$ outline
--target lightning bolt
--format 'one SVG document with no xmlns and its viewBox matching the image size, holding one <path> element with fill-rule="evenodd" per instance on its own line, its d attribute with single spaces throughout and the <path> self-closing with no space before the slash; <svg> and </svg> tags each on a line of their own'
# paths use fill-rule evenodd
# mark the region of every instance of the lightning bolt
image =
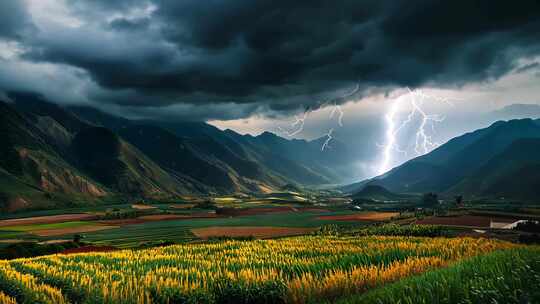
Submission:
<svg viewBox="0 0 540 304">
<path fill-rule="evenodd" d="M 326 134 L 325 134 L 327 137 L 321 148 L 321 151 L 323 151 L 327 148 L 329 148 L 329 144 L 332 139 L 333 139 L 332 134 L 334 130 L 332 127 L 331 130 L 330 128 Z"/>
<path fill-rule="evenodd" d="M 422 105 L 426 98 L 432 98 L 431 95 L 427 95 L 420 90 L 411 91 L 408 87 L 407 89 L 413 97 L 418 97 L 420 99 L 412 98 L 411 103 L 413 109 L 412 111 L 420 114 L 421 122 L 419 127 L 416 133 L 415 146 L 415 151 L 417 155 L 421 155 L 425 154 L 429 152 L 440 145 L 440 143 L 434 142 L 432 141 L 432 137 L 427 134 L 425 129 L 428 123 L 431 123 L 432 129 L 434 131 L 434 123 L 440 122 L 444 121 L 444 117 L 437 114 L 433 115 L 429 115 L 423 110 Z M 438 101 L 443 101 L 444 99 L 440 98 L 434 99 Z"/>
<path fill-rule="evenodd" d="M 279 127 L 278 126 L 278 130 L 282 133 L 286 134 L 287 136 L 292 137 L 302 132 L 303 131 L 306 120 L 307 119 L 310 112 L 309 110 L 304 112 L 302 116 L 296 115 L 294 117 L 295 121 L 291 123 L 291 130 L 284 130 L 283 128 Z"/>
<path fill-rule="evenodd" d="M 399 110 L 401 105 L 399 97 L 392 105 L 388 111 L 385 116 L 386 126 L 387 124 L 385 135 L 385 144 L 382 146 L 383 150 L 383 158 L 382 162 L 379 167 L 378 173 L 379 175 L 385 173 L 390 167 L 392 160 L 392 152 L 399 149 L 396 139 L 396 135 L 403 126 L 403 123 L 400 127 L 396 127 L 395 117 Z"/>
<path fill-rule="evenodd" d="M 415 143 L 414 150 L 417 156 L 425 154 L 438 147 L 441 144 L 433 141 L 432 136 L 428 135 L 426 128 L 431 125 L 432 134 L 435 130 L 435 124 L 444 121 L 444 116 L 436 114 L 427 114 L 423 107 L 425 100 L 433 100 L 439 102 L 444 102 L 451 105 L 449 98 L 431 95 L 419 89 L 411 90 L 407 88 L 408 93 L 400 96 L 392 104 L 385 116 L 386 131 L 385 134 L 385 145 L 378 145 L 383 149 L 382 158 L 378 171 L 379 175 L 386 173 L 391 168 L 393 161 L 393 151 L 406 154 L 408 153 L 400 148 L 397 139 L 400 133 L 406 126 L 410 125 L 415 117 L 419 117 L 420 122 L 415 133 Z M 400 123 L 397 122 L 397 115 L 407 100 L 411 109 L 405 119 Z"/>
<path fill-rule="evenodd" d="M 329 117 L 331 120 L 337 111 L 338 115 L 338 123 L 340 127 L 343 127 L 343 119 L 344 113 L 340 105 L 336 104 L 335 104 L 330 113 Z"/>
<path fill-rule="evenodd" d="M 311 112 L 317 111 L 326 107 L 332 105 L 332 109 L 329 115 L 329 119 L 333 119 L 337 112 L 337 121 L 339 126 L 343 128 L 344 111 L 339 103 L 348 99 L 357 93 L 360 89 L 360 85 L 357 83 L 354 88 L 350 91 L 342 95 L 332 99 L 318 102 L 318 105 L 313 109 L 309 108 L 301 115 L 295 115 L 294 120 L 290 125 L 289 130 L 287 130 L 278 126 L 277 131 L 289 137 L 292 137 L 300 133 L 304 130 L 304 126 L 308 117 Z M 329 147 L 328 144 L 333 139 L 332 134 L 335 129 L 329 129 L 325 136 L 327 136 L 326 140 L 321 148 L 322 151 Z"/>
</svg>

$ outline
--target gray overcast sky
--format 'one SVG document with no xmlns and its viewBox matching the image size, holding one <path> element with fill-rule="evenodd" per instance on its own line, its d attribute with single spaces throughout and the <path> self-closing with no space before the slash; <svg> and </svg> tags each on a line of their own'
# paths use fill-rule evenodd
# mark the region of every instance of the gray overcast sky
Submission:
<svg viewBox="0 0 540 304">
<path fill-rule="evenodd" d="M 321 1 L 241 0 L 116 0 L 1 0 L 0 5 L 0 98 L 10 91 L 21 90 L 39 93 L 57 103 L 90 105 L 128 117 L 208 121 L 222 128 L 232 128 L 243 133 L 287 128 L 293 114 L 300 114 L 307 109 L 317 109 L 323 101 L 343 105 L 344 127 L 334 126 L 341 140 L 355 143 L 359 154 L 359 167 L 374 167 L 385 129 L 384 116 L 396 97 L 403 93 L 405 88 L 423 88 L 455 99 L 451 105 L 426 102 L 430 112 L 445 115 L 445 121 L 434 126 L 440 131 L 433 138 L 441 142 L 461 132 L 484 125 L 496 116 L 485 114 L 509 104 L 539 102 L 540 3 L 535 0 L 512 2 L 497 0 L 457 1 L 355 0 Z M 324 134 L 337 120 L 328 118 L 332 107 L 311 114 L 300 137 L 315 138 Z M 343 99 L 344 93 L 356 87 L 355 93 Z M 399 113 L 406 115 L 407 108 L 403 106 Z M 406 140 L 411 139 L 406 131 L 402 136 Z"/>
</svg>

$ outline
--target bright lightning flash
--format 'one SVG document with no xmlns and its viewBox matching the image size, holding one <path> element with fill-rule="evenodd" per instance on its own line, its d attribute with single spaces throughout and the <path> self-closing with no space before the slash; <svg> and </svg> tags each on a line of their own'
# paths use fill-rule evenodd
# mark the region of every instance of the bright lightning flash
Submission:
<svg viewBox="0 0 540 304">
<path fill-rule="evenodd" d="M 305 122 L 308 117 L 309 113 L 309 111 L 305 111 L 302 116 L 296 115 L 294 116 L 295 120 L 291 125 L 291 130 L 289 131 L 285 130 L 278 126 L 278 130 L 283 133 L 290 137 L 294 136 L 302 132 L 304 128 Z"/>
<path fill-rule="evenodd" d="M 380 175 L 385 173 L 392 168 L 393 160 L 393 152 L 408 153 L 399 147 L 398 140 L 399 133 L 407 126 L 411 124 L 416 115 L 419 117 L 420 122 L 415 132 L 415 143 L 414 150 L 417 156 L 425 154 L 439 146 L 440 144 L 432 140 L 432 136 L 428 135 L 429 132 L 426 130 L 430 125 L 434 133 L 434 124 L 444 121 L 444 117 L 436 114 L 427 114 L 423 107 L 425 101 L 429 100 L 433 100 L 441 102 L 450 103 L 448 99 L 428 94 L 419 89 L 413 90 L 408 89 L 408 93 L 397 98 L 392 104 L 385 116 L 386 131 L 385 134 L 385 143 L 381 146 L 383 149 L 383 155 L 382 160 L 379 166 L 378 173 Z M 400 110 L 408 100 L 411 109 L 406 119 L 398 123 L 398 115 Z"/>
<path fill-rule="evenodd" d="M 340 105 L 336 104 L 335 104 L 331 112 L 330 113 L 329 117 L 331 120 L 337 111 L 338 113 L 338 123 L 340 127 L 343 127 L 343 119 L 344 113 Z"/>
<path fill-rule="evenodd" d="M 325 134 L 327 137 L 321 148 L 321 151 L 323 151 L 327 148 L 329 148 L 329 144 L 332 139 L 333 139 L 332 134 L 334 130 L 332 127 L 327 133 L 328 134 Z"/>
<path fill-rule="evenodd" d="M 392 160 L 392 152 L 399 149 L 396 140 L 396 135 L 399 131 L 400 128 L 396 129 L 395 117 L 399 110 L 401 103 L 399 99 L 394 102 L 385 116 L 386 125 L 385 140 L 385 144 L 383 147 L 383 159 L 378 171 L 379 175 L 384 173 L 389 170 Z"/>
<path fill-rule="evenodd" d="M 360 86 L 359 84 L 355 84 L 357 85 L 350 91 L 341 96 L 323 102 L 319 102 L 318 106 L 314 109 L 308 109 L 301 115 L 294 115 L 294 122 L 291 123 L 288 131 L 280 127 L 277 128 L 279 132 L 285 134 L 290 137 L 292 137 L 300 133 L 304 130 L 304 127 L 306 120 L 311 112 L 327 107 L 333 103 L 333 106 L 328 119 L 333 119 L 337 112 L 337 119 L 339 127 L 343 127 L 343 122 L 344 112 L 341 107 L 339 103 L 350 98 L 354 95 L 359 92 Z M 328 137 L 321 147 L 321 152 L 328 148 L 329 142 L 333 139 L 332 134 L 334 130 L 332 128 L 324 135 Z"/>
</svg>

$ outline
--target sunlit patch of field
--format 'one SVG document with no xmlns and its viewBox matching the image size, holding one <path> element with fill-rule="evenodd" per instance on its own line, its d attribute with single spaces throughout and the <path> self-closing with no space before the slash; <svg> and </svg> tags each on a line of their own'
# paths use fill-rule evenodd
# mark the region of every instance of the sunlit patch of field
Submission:
<svg viewBox="0 0 540 304">
<path fill-rule="evenodd" d="M 172 204 L 168 206 L 171 209 L 190 209 L 196 206 L 196 204 Z"/>
<path fill-rule="evenodd" d="M 272 193 L 273 191 L 274 190 L 269 187 L 264 185 L 260 185 L 261 184 L 257 185 L 257 186 L 262 193 Z"/>
<path fill-rule="evenodd" d="M 155 206 L 144 204 L 133 204 L 132 203 L 131 208 L 139 210 L 146 210 L 157 209 L 157 207 Z"/>
<path fill-rule="evenodd" d="M 303 202 L 307 201 L 307 199 L 303 197 L 295 195 L 293 195 L 286 198 L 273 196 L 266 197 L 265 199 L 269 201 L 276 202 Z"/>
<path fill-rule="evenodd" d="M 243 200 L 238 198 L 232 197 L 214 197 L 213 200 L 214 201 L 217 203 L 238 203 L 243 201 Z"/>
<path fill-rule="evenodd" d="M 498 250 L 504 250 L 519 247 L 510 243 L 489 239 L 453 238 L 303 236 L 276 240 L 230 241 L 178 245 L 148 249 L 47 256 L 36 258 L 0 261 L 0 291 L 20 303 L 185 303 L 306 303 L 327 301 L 332 302 L 343 296 L 360 293 L 414 275 L 453 264 L 459 261 Z"/>
</svg>

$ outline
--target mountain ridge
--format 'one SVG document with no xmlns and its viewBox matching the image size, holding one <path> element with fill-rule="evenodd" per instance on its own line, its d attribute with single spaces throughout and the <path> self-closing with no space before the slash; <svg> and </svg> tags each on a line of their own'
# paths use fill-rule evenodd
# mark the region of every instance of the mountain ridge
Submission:
<svg viewBox="0 0 540 304">
<path fill-rule="evenodd" d="M 270 133 L 256 137 L 246 137 L 232 131 L 222 131 L 213 126 L 199 122 L 168 122 L 145 120 L 131 120 L 115 116 L 93 108 L 60 106 L 49 101 L 39 94 L 15 92 L 7 94 L 13 102 L 0 104 L 2 119 L 0 130 L 7 140 L 0 151 L 0 166 L 5 184 L 0 183 L 0 209 L 13 210 L 20 208 L 49 208 L 59 201 L 63 204 L 94 203 L 110 199 L 133 201 L 148 199 L 164 200 L 185 195 L 205 195 L 278 191 L 287 185 L 314 185 L 328 183 L 341 174 L 332 170 L 333 163 L 315 144 L 307 141 L 285 139 Z M 26 189 L 19 193 L 9 190 L 8 187 Z M 27 203 L 16 205 L 14 201 Z"/>
<path fill-rule="evenodd" d="M 517 119 L 506 121 L 497 121 L 486 128 L 473 131 L 454 138 L 427 154 L 410 160 L 380 176 L 341 188 L 350 191 L 355 191 L 367 185 L 378 185 L 384 187 L 393 192 L 402 193 L 414 193 L 437 192 L 447 196 L 463 194 L 472 198 L 495 197 L 505 196 L 518 199 L 529 200 L 536 196 L 534 179 L 535 173 L 529 169 L 533 167 L 539 162 L 536 151 L 540 151 L 540 120 L 526 119 Z M 522 195 L 517 190 L 520 186 L 505 187 L 510 183 L 510 177 L 518 171 L 525 174 L 530 179 L 529 186 L 522 188 Z M 511 170 L 503 171 L 503 164 L 510 161 L 513 165 Z M 523 149 L 529 152 L 527 157 L 523 156 Z M 479 181 L 485 185 L 479 188 Z M 503 172 L 502 176 L 494 176 Z"/>
</svg>

